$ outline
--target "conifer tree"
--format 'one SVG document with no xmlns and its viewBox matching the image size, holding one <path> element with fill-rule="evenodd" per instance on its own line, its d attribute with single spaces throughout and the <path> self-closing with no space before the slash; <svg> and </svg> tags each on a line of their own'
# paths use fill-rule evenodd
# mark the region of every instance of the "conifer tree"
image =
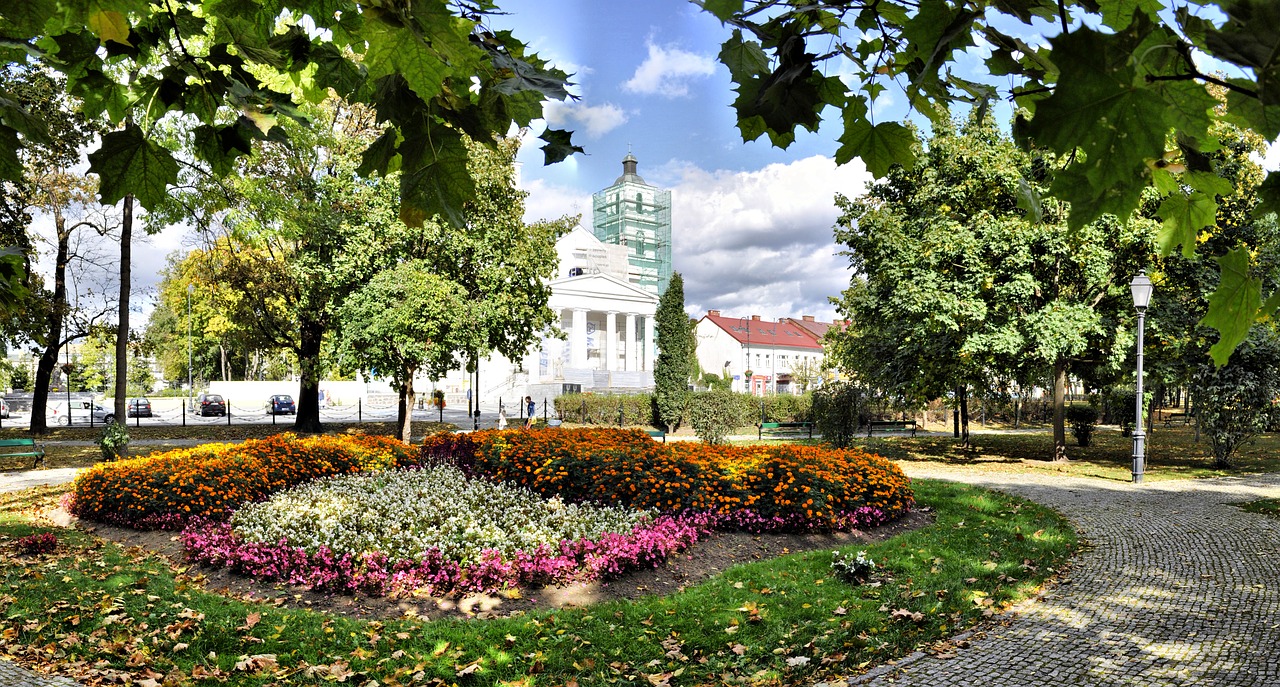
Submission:
<svg viewBox="0 0 1280 687">
<path fill-rule="evenodd" d="M 668 433 L 677 429 L 688 399 L 688 381 L 692 348 L 688 318 L 684 311 L 683 279 L 679 273 L 673 273 L 666 291 L 661 295 L 655 317 L 658 353 L 654 371 L 655 391 L 655 412 L 658 424 L 665 427 Z"/>
</svg>

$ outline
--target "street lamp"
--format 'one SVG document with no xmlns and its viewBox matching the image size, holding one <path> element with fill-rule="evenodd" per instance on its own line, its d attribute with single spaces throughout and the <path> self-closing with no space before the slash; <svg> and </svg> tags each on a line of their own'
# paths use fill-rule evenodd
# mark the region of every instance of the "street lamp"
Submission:
<svg viewBox="0 0 1280 687">
<path fill-rule="evenodd" d="M 1136 399 L 1135 403 L 1136 425 L 1133 437 L 1133 454 L 1132 483 L 1141 483 L 1144 471 L 1144 448 L 1145 434 L 1143 428 L 1143 359 L 1145 311 L 1149 304 L 1153 288 L 1154 287 L 1143 269 L 1130 283 L 1134 305 L 1138 315 L 1136 353 L 1137 372 L 1136 383 Z"/>
<path fill-rule="evenodd" d="M 746 363 L 744 369 L 744 384 L 748 393 L 753 393 L 751 387 L 750 347 L 750 319 L 743 317 L 739 319 L 743 324 L 746 334 Z"/>
<path fill-rule="evenodd" d="M 193 389 L 192 374 L 192 327 L 191 306 L 192 296 L 194 289 L 194 283 L 189 283 L 187 288 L 188 322 L 188 388 L 189 400 L 188 405 L 191 405 L 191 398 Z"/>
</svg>

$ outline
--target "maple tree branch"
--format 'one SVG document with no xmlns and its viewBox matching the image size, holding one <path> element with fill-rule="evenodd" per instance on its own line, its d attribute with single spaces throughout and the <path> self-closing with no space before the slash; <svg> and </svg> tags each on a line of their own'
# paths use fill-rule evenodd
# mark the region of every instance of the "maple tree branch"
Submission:
<svg viewBox="0 0 1280 687">
<path fill-rule="evenodd" d="M 1069 28 L 1068 17 L 1064 1 L 1062 0 L 1058 0 L 1058 9 L 1063 33 L 1065 34 L 1069 33 Z"/>
<path fill-rule="evenodd" d="M 1201 73 L 1192 67 L 1192 71 L 1188 73 L 1175 75 L 1147 75 L 1146 79 L 1149 84 L 1160 81 L 1187 81 L 1199 79 L 1255 99 L 1259 97 L 1258 92 L 1223 80 L 1212 76 Z"/>
</svg>

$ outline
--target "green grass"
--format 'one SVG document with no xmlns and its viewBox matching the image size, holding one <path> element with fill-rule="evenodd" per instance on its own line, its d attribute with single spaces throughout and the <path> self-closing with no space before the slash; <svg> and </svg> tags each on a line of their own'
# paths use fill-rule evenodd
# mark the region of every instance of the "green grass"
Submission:
<svg viewBox="0 0 1280 687">
<path fill-rule="evenodd" d="M 1094 433 L 1092 446 L 1083 448 L 1076 446 L 1074 438 L 1068 435 L 1067 453 L 1069 462 L 1052 463 L 1053 444 L 1051 432 L 1008 434 L 973 434 L 970 449 L 961 449 L 953 437 L 898 437 L 863 439 L 856 445 L 894 460 L 927 465 L 958 467 L 982 471 L 1049 472 L 1130 482 L 1132 469 L 1132 440 L 1111 429 Z M 1237 453 L 1234 470 L 1215 469 L 1207 440 L 1195 441 L 1194 428 L 1178 426 L 1169 428 L 1157 427 L 1147 437 L 1144 479 L 1150 481 L 1218 477 L 1246 473 L 1280 472 L 1280 435 L 1262 435 Z"/>
<path fill-rule="evenodd" d="M 368 622 L 226 598 L 202 590 L 187 571 L 173 571 L 162 561 L 73 530 L 52 529 L 60 538 L 60 550 L 44 558 L 17 557 L 12 539 L 45 529 L 33 522 L 33 509 L 51 504 L 60 492 L 54 487 L 0 495 L 0 585 L 0 635 L 24 663 L 39 662 L 66 673 L 71 665 L 120 672 L 128 681 L 171 676 L 176 684 L 210 673 L 234 686 L 279 682 L 322 683 L 313 666 L 333 666 L 354 672 L 347 684 L 433 684 L 485 685 L 648 684 L 670 679 L 673 684 L 721 684 L 722 680 L 751 680 L 755 684 L 804 684 L 854 673 L 929 645 L 981 621 L 985 613 L 1027 597 L 1065 564 L 1078 542 L 1069 524 L 1048 509 L 1015 498 L 969 486 L 923 480 L 915 482 L 919 504 L 935 509 L 937 523 L 864 548 L 882 567 L 873 585 L 851 586 L 832 576 L 830 551 L 813 551 L 735 567 L 718 577 L 674 595 L 572 609 L 548 610 L 501 620 L 425 622 L 414 618 Z M 244 657 L 274 653 L 277 667 L 258 672 Z M 920 613 L 918 620 L 892 612 Z"/>
<path fill-rule="evenodd" d="M 1263 499 L 1261 500 L 1239 504 L 1240 508 L 1249 512 L 1258 513 L 1275 517 L 1280 517 L 1280 499 Z"/>
</svg>

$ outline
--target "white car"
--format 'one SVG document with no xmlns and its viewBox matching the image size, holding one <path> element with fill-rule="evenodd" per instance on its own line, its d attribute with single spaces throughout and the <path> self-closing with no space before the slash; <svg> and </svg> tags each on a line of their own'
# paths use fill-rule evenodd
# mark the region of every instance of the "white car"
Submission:
<svg viewBox="0 0 1280 687">
<path fill-rule="evenodd" d="M 0 397 L 0 419 L 6 419 L 10 418 L 10 410 L 6 400 Z"/>
<path fill-rule="evenodd" d="M 114 409 L 108 410 L 91 400 L 73 399 L 71 403 L 71 414 L 67 414 L 67 401 L 50 401 L 46 408 L 46 417 L 50 424 L 65 426 L 71 425 L 73 421 L 77 424 L 89 425 L 92 417 L 92 424 L 107 424 L 115 421 Z"/>
</svg>

